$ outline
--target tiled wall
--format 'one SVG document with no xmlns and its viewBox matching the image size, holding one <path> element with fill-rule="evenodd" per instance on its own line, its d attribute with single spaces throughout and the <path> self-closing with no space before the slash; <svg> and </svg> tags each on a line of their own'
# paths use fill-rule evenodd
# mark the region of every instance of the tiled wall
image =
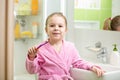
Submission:
<svg viewBox="0 0 120 80">
<path fill-rule="evenodd" d="M 119 6 L 120 0 L 112 0 L 112 15 L 113 17 L 117 15 L 120 15 L 120 4 Z"/>
</svg>

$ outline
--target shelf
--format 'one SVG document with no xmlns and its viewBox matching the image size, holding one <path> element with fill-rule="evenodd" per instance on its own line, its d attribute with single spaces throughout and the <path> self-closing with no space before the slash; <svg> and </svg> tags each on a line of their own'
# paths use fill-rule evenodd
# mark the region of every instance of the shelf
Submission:
<svg viewBox="0 0 120 80">
<path fill-rule="evenodd" d="M 39 2 L 38 0 L 18 0 L 20 1 L 15 1 L 14 4 L 14 14 L 17 15 L 38 15 L 40 10 L 39 5 L 40 7 Z"/>
<path fill-rule="evenodd" d="M 35 11 L 36 13 L 37 14 L 32 14 L 32 11 L 30 10 L 24 10 L 26 11 L 21 10 L 17 11 L 19 10 L 15 11 L 14 10 L 14 15 L 17 16 L 37 16 L 39 13 L 39 11 Z"/>
</svg>

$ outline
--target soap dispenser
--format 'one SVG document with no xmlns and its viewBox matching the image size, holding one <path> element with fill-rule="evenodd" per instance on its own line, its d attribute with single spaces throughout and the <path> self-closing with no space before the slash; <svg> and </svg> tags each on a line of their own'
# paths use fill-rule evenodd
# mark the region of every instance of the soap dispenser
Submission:
<svg viewBox="0 0 120 80">
<path fill-rule="evenodd" d="M 118 51 L 117 46 L 116 44 L 113 44 L 114 47 L 112 53 L 110 55 L 110 64 L 116 66 L 120 66 L 120 56 Z"/>
</svg>

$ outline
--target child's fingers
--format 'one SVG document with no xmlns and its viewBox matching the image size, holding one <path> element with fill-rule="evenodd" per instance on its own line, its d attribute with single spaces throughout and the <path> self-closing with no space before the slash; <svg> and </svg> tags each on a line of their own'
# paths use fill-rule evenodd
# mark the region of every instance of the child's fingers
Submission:
<svg viewBox="0 0 120 80">
<path fill-rule="evenodd" d="M 30 48 L 28 51 L 29 54 L 32 54 L 32 50 Z"/>
<path fill-rule="evenodd" d="M 98 77 L 101 77 L 104 73 L 104 71 L 100 69 L 97 69 L 97 73 Z"/>
<path fill-rule="evenodd" d="M 30 52 L 31 53 L 33 53 L 33 49 L 31 47 Z"/>
<path fill-rule="evenodd" d="M 34 47 L 34 52 L 37 53 L 37 49 L 38 48 Z"/>
<path fill-rule="evenodd" d="M 33 47 L 28 50 L 28 54 L 36 55 L 37 51 L 36 47 Z"/>
<path fill-rule="evenodd" d="M 34 55 L 35 53 L 36 55 L 37 51 L 36 47 L 34 47 L 32 48 Z"/>
<path fill-rule="evenodd" d="M 34 47 L 32 47 L 31 51 L 32 49 L 32 53 L 36 54 L 35 53 Z"/>
<path fill-rule="evenodd" d="M 100 77 L 106 72 L 101 69 L 96 67 L 94 67 L 93 66 L 92 71 L 96 73 L 98 77 Z"/>
<path fill-rule="evenodd" d="M 28 54 L 31 54 L 30 50 L 28 50 Z"/>
<path fill-rule="evenodd" d="M 102 74 L 101 70 L 97 70 L 97 76 L 100 77 L 102 76 Z"/>
</svg>

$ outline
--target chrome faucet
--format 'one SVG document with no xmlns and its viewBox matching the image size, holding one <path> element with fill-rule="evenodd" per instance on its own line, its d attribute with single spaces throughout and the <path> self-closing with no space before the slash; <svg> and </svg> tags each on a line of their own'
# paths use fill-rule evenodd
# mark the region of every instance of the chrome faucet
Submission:
<svg viewBox="0 0 120 80">
<path fill-rule="evenodd" d="M 106 47 L 102 47 L 97 55 L 97 57 L 101 63 L 107 63 L 108 61 L 108 55 L 107 48 Z"/>
<path fill-rule="evenodd" d="M 99 41 L 95 43 L 95 47 L 89 47 L 91 46 L 86 47 L 87 49 L 92 51 L 97 52 L 97 59 L 98 59 L 100 63 L 108 63 L 109 62 L 108 55 L 107 48 L 102 46 L 102 43 Z"/>
</svg>

